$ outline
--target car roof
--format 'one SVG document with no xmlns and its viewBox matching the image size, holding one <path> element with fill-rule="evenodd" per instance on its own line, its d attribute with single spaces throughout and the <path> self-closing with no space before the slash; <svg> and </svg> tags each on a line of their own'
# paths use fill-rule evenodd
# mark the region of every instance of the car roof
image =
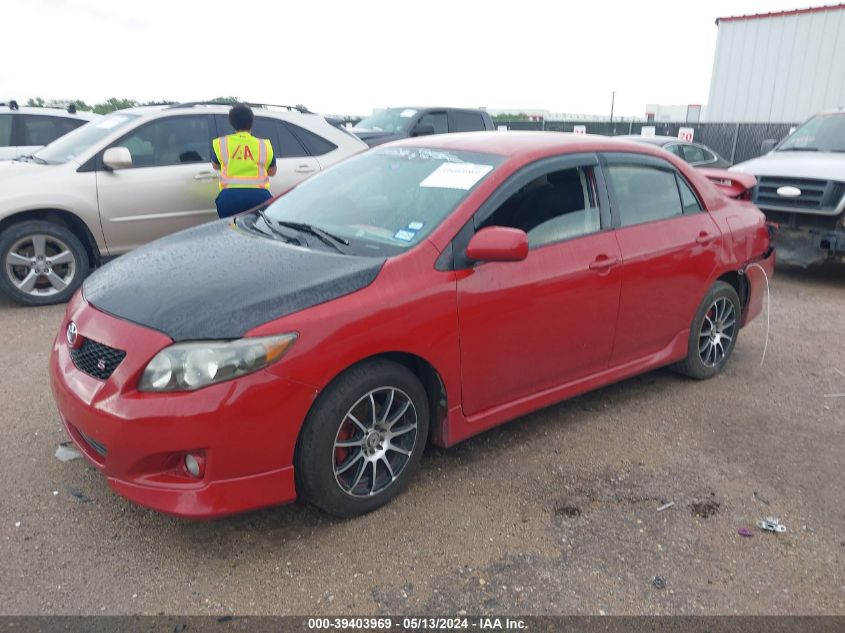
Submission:
<svg viewBox="0 0 845 633">
<path fill-rule="evenodd" d="M 581 135 L 550 131 L 490 131 L 485 132 L 451 133 L 405 139 L 391 143 L 384 147 L 397 146 L 421 147 L 495 154 L 530 160 L 560 153 L 571 153 L 605 151 L 630 151 L 663 157 L 665 152 L 629 140 L 592 134 Z"/>
<path fill-rule="evenodd" d="M 22 114 L 60 117 L 69 118 L 77 118 L 85 120 L 92 120 L 101 116 L 101 115 L 85 111 L 78 111 L 74 113 L 70 113 L 66 109 L 47 107 L 37 107 L 23 106 L 13 109 L 9 108 L 8 105 L 1 105 L 0 111 Z"/>
<path fill-rule="evenodd" d="M 467 111 L 470 112 L 486 112 L 486 110 L 479 108 L 456 107 L 452 106 L 409 106 L 388 106 L 379 110 L 394 110 L 411 109 L 419 111 L 434 110 Z"/>
<path fill-rule="evenodd" d="M 165 104 L 137 106 L 114 111 L 108 114 L 131 114 L 143 116 L 148 115 L 154 115 L 165 111 L 169 114 L 184 115 L 195 114 L 199 112 L 207 114 L 228 114 L 233 104 L 192 103 L 194 104 Z M 280 114 L 284 117 L 293 117 L 314 116 L 320 118 L 325 118 L 318 113 L 306 112 L 285 106 L 268 106 L 250 105 L 255 115 L 264 115 L 263 116 Z"/>
</svg>

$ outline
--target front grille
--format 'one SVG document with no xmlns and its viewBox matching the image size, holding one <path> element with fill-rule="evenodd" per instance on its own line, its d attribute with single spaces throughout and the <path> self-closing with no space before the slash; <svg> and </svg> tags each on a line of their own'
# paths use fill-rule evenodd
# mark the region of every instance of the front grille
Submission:
<svg viewBox="0 0 845 633">
<path fill-rule="evenodd" d="M 81 346 L 70 350 L 71 357 L 76 367 L 83 372 L 101 380 L 107 380 L 111 375 L 126 355 L 125 351 L 115 349 L 89 339 L 85 339 Z"/>
<path fill-rule="evenodd" d="M 797 178 L 769 177 L 760 177 L 754 191 L 753 201 L 763 208 L 770 207 L 808 211 L 830 212 L 837 208 L 845 192 L 845 183 L 833 181 Z M 801 192 L 800 196 L 792 198 L 784 197 L 777 194 L 777 189 L 786 186 L 798 188 Z"/>
</svg>

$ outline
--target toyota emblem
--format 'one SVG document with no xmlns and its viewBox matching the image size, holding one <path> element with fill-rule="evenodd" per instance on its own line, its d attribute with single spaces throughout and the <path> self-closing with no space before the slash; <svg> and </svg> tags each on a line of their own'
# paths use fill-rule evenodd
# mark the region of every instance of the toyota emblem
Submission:
<svg viewBox="0 0 845 633">
<path fill-rule="evenodd" d="M 74 347 L 76 344 L 78 337 L 78 330 L 75 322 L 71 321 L 68 324 L 66 332 L 66 338 L 69 346 Z"/>
</svg>

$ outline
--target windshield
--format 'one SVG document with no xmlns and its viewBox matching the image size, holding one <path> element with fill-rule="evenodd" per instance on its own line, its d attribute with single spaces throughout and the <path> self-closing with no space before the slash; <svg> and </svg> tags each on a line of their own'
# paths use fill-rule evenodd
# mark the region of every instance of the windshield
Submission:
<svg viewBox="0 0 845 633">
<path fill-rule="evenodd" d="M 393 133 L 403 131 L 417 112 L 417 110 L 410 108 L 389 108 L 378 112 L 369 117 L 365 118 L 355 125 L 353 129 L 372 131 L 390 132 Z"/>
<path fill-rule="evenodd" d="M 266 211 L 266 216 L 277 222 L 307 223 L 350 241 L 347 252 L 363 255 L 383 256 L 400 253 L 418 243 L 445 219 L 476 185 L 484 180 L 495 167 L 503 161 L 503 157 L 473 152 L 449 151 L 411 147 L 390 147 L 371 151 L 349 159 L 307 180 L 271 204 Z"/>
<path fill-rule="evenodd" d="M 777 148 L 778 151 L 803 151 L 845 152 L 845 113 L 817 115 L 802 125 Z"/>
<path fill-rule="evenodd" d="M 114 113 L 84 125 L 59 138 L 36 153 L 36 157 L 50 163 L 62 163 L 72 160 L 92 146 L 115 131 L 124 127 L 140 115 Z"/>
</svg>

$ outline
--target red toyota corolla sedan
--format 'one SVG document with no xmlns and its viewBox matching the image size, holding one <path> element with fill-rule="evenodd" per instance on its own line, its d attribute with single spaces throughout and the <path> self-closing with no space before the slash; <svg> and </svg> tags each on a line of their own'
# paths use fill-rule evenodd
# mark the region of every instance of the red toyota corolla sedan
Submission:
<svg viewBox="0 0 845 633">
<path fill-rule="evenodd" d="M 418 138 L 378 148 L 328 169 L 259 209 L 169 236 L 113 261 L 91 276 L 70 303 L 51 355 L 52 389 L 67 433 L 118 493 L 142 505 L 182 517 L 213 517 L 304 498 L 333 515 L 352 516 L 376 509 L 403 490 L 415 474 L 426 442 L 446 447 L 520 415 L 629 376 L 669 364 L 697 380 L 716 375 L 729 359 L 741 327 L 761 311 L 764 275 L 774 268 L 770 229 L 758 209 L 744 199 L 754 177 L 726 172 L 704 175 L 662 150 L 606 138 L 549 133 L 493 133 Z"/>
</svg>

